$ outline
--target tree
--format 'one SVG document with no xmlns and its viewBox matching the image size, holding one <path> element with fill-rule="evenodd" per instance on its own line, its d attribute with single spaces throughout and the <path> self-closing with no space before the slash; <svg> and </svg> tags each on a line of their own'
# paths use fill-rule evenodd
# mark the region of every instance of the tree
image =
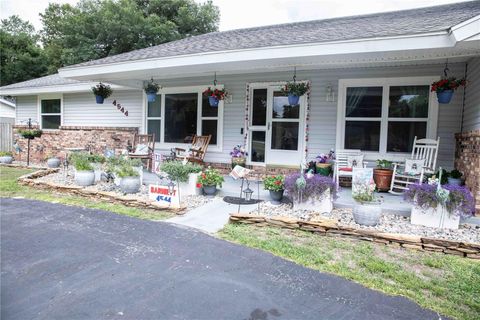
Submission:
<svg viewBox="0 0 480 320">
<path fill-rule="evenodd" d="M 17 16 L 12 16 L 1 21 L 0 36 L 0 85 L 2 86 L 39 77 L 47 74 L 47 59 L 42 49 L 37 42 L 39 38 L 31 24 L 22 20 Z"/>
<path fill-rule="evenodd" d="M 44 13 L 40 14 L 44 26 L 41 33 L 41 38 L 45 49 L 50 61 L 50 71 L 52 72 L 63 66 L 69 65 L 156 45 L 186 37 L 218 30 L 219 14 L 218 8 L 210 2 L 203 4 L 198 4 L 191 0 L 82 0 L 74 7 L 67 4 L 49 4 Z"/>
</svg>

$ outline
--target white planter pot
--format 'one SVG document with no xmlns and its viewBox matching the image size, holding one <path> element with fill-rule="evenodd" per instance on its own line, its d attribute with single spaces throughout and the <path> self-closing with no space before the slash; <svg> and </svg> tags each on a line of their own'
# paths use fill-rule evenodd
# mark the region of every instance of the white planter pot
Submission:
<svg viewBox="0 0 480 320">
<path fill-rule="evenodd" d="M 134 169 L 138 172 L 139 176 L 138 176 L 140 180 L 140 184 L 143 184 L 143 166 L 139 166 L 137 167 L 133 167 L 133 169 Z"/>
<path fill-rule="evenodd" d="M 120 179 L 120 187 L 122 191 L 123 192 L 128 194 L 137 193 L 139 190 L 141 185 L 139 177 L 125 177 Z"/>
<path fill-rule="evenodd" d="M 317 197 L 313 197 L 307 198 L 302 202 L 293 201 L 293 210 L 307 210 L 316 211 L 320 213 L 330 213 L 333 208 L 333 201 L 331 195 L 330 190 L 326 190 L 321 196 Z"/>
<path fill-rule="evenodd" d="M 47 161 L 47 166 L 50 168 L 57 168 L 59 167 L 61 163 L 60 159 L 59 159 L 55 157 L 51 158 L 50 157 Z"/>
<path fill-rule="evenodd" d="M 94 171 L 75 171 L 75 183 L 80 186 L 89 186 L 94 184 L 95 180 L 95 176 Z"/>
<path fill-rule="evenodd" d="M 361 225 L 370 226 L 376 226 L 380 221 L 382 210 L 380 204 L 371 204 L 365 203 L 363 204 L 357 203 L 353 209 L 353 216 L 356 223 Z"/>
<path fill-rule="evenodd" d="M 439 205 L 435 208 L 424 209 L 418 206 L 413 205 L 411 213 L 411 223 L 417 225 L 421 225 L 429 227 L 437 228 L 441 228 L 458 229 L 460 219 L 459 215 L 450 214 L 445 208 Z"/>
<path fill-rule="evenodd" d="M 181 196 L 196 195 L 202 194 L 201 193 L 201 188 L 197 188 L 197 181 L 199 174 L 197 173 L 189 173 L 189 178 L 187 182 L 181 182 L 179 183 L 180 193 Z"/>
<path fill-rule="evenodd" d="M 102 165 L 101 163 L 90 163 L 91 165 L 94 169 L 95 178 L 95 182 L 99 182 L 101 180 L 102 172 L 103 174 Z"/>
<path fill-rule="evenodd" d="M 4 156 L 0 157 L 0 163 L 9 164 L 11 164 L 13 161 L 13 157 L 11 156 Z"/>
</svg>

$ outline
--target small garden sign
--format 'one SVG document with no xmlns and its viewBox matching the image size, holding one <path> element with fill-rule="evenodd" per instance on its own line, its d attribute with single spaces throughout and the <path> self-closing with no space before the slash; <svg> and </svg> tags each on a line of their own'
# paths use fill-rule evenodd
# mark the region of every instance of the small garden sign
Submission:
<svg viewBox="0 0 480 320">
<path fill-rule="evenodd" d="M 173 187 L 173 193 L 168 186 L 154 185 L 149 185 L 148 191 L 149 199 L 157 202 L 158 203 L 167 207 L 180 208 L 180 201 L 177 187 Z"/>
</svg>

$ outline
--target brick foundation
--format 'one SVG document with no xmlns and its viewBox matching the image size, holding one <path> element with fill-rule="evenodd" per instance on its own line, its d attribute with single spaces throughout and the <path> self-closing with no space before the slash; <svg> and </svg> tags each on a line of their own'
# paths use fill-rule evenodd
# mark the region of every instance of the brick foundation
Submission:
<svg viewBox="0 0 480 320">
<path fill-rule="evenodd" d="M 43 162 L 47 157 L 56 156 L 63 158 L 67 152 L 66 148 L 83 148 L 93 153 L 103 154 L 106 148 L 113 149 L 118 153 L 128 145 L 133 143 L 134 135 L 138 132 L 138 128 L 124 127 L 98 127 L 76 126 L 61 126 L 59 130 L 43 131 L 42 137 L 31 140 L 30 145 L 30 161 L 34 163 Z M 14 140 L 16 140 L 22 151 L 19 153 L 15 154 L 15 159 L 21 161 L 26 161 L 27 153 L 27 140 L 17 133 L 19 129 L 24 129 L 27 127 L 18 125 L 14 127 Z"/>
<path fill-rule="evenodd" d="M 466 186 L 471 190 L 476 202 L 476 215 L 480 216 L 480 129 L 463 133 L 457 133 L 455 136 L 456 140 L 455 163 L 455 168 L 462 172 L 464 175 Z"/>
<path fill-rule="evenodd" d="M 246 167 L 261 175 L 261 177 L 268 175 L 272 175 L 281 174 L 287 175 L 292 173 L 299 172 L 299 168 L 282 167 L 256 166 L 247 165 Z M 206 166 L 209 166 L 218 170 L 223 174 L 227 174 L 231 172 L 232 168 L 230 163 L 205 163 Z"/>
</svg>

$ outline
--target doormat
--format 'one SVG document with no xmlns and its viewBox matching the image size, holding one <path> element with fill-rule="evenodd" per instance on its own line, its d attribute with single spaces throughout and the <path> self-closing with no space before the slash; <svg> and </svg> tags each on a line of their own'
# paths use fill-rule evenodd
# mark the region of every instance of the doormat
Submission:
<svg viewBox="0 0 480 320">
<path fill-rule="evenodd" d="M 226 196 L 223 198 L 223 202 L 224 201 L 231 204 L 241 205 L 245 205 L 256 204 L 262 202 L 262 200 L 256 199 L 252 199 L 248 201 L 242 198 L 236 197 Z"/>
</svg>

